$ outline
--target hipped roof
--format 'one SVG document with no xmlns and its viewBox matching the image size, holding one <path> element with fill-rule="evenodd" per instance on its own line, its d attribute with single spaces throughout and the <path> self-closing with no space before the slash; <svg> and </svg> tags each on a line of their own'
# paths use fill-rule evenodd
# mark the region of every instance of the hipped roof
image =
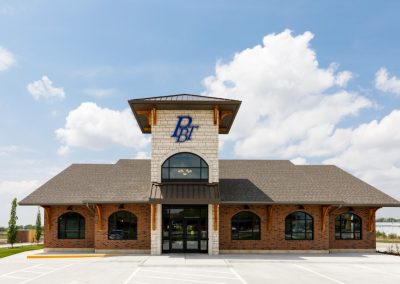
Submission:
<svg viewBox="0 0 400 284">
<path fill-rule="evenodd" d="M 285 160 L 220 160 L 219 164 L 220 170 L 219 193 L 219 203 L 232 204 L 244 203 L 275 204 L 325 204 L 357 206 L 385 206 L 400 207 L 400 202 L 368 184 L 335 166 L 329 165 L 295 165 Z M 151 172 L 150 160 L 121 160 L 114 164 L 73 164 L 41 186 L 20 202 L 20 205 L 66 205 L 112 203 L 149 203 L 152 185 L 150 176 Z"/>
</svg>

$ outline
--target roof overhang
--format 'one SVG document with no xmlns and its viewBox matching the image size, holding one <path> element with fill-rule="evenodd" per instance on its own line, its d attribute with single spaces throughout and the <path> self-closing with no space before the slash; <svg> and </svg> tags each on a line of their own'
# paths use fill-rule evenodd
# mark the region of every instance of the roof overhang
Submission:
<svg viewBox="0 0 400 284">
<path fill-rule="evenodd" d="M 220 134 L 228 134 L 241 104 L 241 101 L 227 99 L 190 95 L 177 95 L 175 96 L 153 97 L 149 98 L 133 99 L 129 100 L 128 102 L 142 132 L 145 133 L 151 133 L 151 124 L 156 122 L 156 114 L 157 110 L 214 110 L 214 119 L 215 123 L 218 123 Z M 178 97 L 183 98 L 181 99 L 175 99 Z M 182 99 L 189 97 L 190 99 Z"/>
<path fill-rule="evenodd" d="M 151 187 L 149 202 L 159 204 L 216 204 L 220 203 L 219 187 L 217 183 L 205 184 L 207 183 L 194 183 L 190 184 L 186 183 L 166 183 L 162 184 L 154 183 Z"/>
</svg>

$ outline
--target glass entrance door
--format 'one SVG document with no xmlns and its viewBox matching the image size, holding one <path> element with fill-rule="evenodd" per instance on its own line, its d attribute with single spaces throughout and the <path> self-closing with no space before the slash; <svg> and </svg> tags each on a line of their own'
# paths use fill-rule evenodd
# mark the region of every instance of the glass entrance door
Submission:
<svg viewBox="0 0 400 284">
<path fill-rule="evenodd" d="M 163 252 L 207 252 L 208 242 L 208 236 L 207 225 L 208 213 L 207 206 L 181 206 L 163 205 Z"/>
<path fill-rule="evenodd" d="M 185 248 L 186 251 L 199 251 L 200 243 L 200 218 L 187 218 L 189 219 L 185 219 L 185 231 L 186 235 L 185 242 L 186 247 Z"/>
</svg>

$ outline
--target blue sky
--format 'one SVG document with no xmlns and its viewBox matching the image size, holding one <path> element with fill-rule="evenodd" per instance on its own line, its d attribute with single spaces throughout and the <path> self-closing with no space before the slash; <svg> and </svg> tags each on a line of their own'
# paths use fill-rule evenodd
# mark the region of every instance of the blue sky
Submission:
<svg viewBox="0 0 400 284">
<path fill-rule="evenodd" d="M 262 137 L 257 144 L 249 132 L 246 137 L 239 135 L 243 126 L 239 121 L 230 138 L 224 137 L 220 158 L 252 158 L 289 159 L 299 163 L 334 163 L 400 199 L 400 154 L 398 149 L 400 120 L 396 111 L 400 108 L 400 58 L 399 19 L 400 3 L 395 1 L 131 1 L 19 1 L 0 1 L 0 146 L 0 225 L 6 225 L 11 197 L 22 197 L 70 164 L 79 162 L 112 163 L 121 158 L 147 157 L 150 149 L 146 138 L 139 134 L 134 119 L 121 129 L 119 121 L 130 121 L 127 110 L 127 99 L 181 93 L 190 93 L 232 97 L 244 100 L 242 121 L 247 122 L 249 110 L 256 108 L 257 119 L 248 123 L 250 130 L 256 129 Z M 288 117 L 318 109 L 323 105 L 329 105 L 316 112 L 315 121 L 325 121 L 321 124 L 305 122 L 295 136 Z M 20 224 L 33 223 L 35 208 L 20 208 Z M 336 112 L 349 108 L 341 114 L 328 119 L 317 115 L 322 112 L 328 113 L 337 101 Z M 99 123 L 100 127 L 95 133 L 75 123 L 86 119 L 87 125 Z M 113 141 L 107 138 L 107 133 L 127 134 L 131 125 L 132 133 Z M 368 152 L 368 160 L 352 164 L 361 150 Z M 381 215 L 400 217 L 398 209 L 379 211 Z M 109 124 L 95 120 L 100 115 L 109 116 Z M 267 63 L 272 59 L 278 59 L 278 69 Z M 290 54 L 297 54 L 305 60 L 288 59 Z M 261 79 L 252 85 L 252 80 L 242 80 L 247 76 Z M 312 137 L 322 137 L 321 143 L 310 143 Z M 363 142 L 378 137 L 383 138 L 367 145 Z M 283 126 L 288 134 L 274 133 Z M 307 82 L 307 87 L 299 88 L 300 82 Z M 257 54 L 257 45 L 261 45 L 262 53 Z M 256 149 L 258 153 L 246 152 L 249 148 Z M 246 70 L 246 76 L 239 76 L 241 70 Z M 231 92 L 224 82 L 231 82 Z M 278 137 L 270 137 L 265 133 L 272 133 Z M 286 123 L 274 124 L 275 119 Z M 337 94 L 338 99 L 328 101 Z M 383 166 L 366 166 L 370 163 Z M 270 36 L 263 44 L 263 37 Z M 276 106 L 273 111 L 268 105 Z"/>
</svg>

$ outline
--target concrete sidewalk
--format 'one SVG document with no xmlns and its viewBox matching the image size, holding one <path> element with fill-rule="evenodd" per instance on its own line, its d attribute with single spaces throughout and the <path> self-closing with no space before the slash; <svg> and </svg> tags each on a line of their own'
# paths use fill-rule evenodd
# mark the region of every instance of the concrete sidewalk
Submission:
<svg viewBox="0 0 400 284">
<path fill-rule="evenodd" d="M 299 283 L 315 284 L 328 283 L 344 284 L 361 283 L 366 284 L 370 283 L 389 284 L 398 283 L 400 279 L 400 257 L 376 253 L 365 254 L 359 253 L 339 253 L 314 255 L 310 254 L 226 255 L 210 256 L 203 254 L 172 254 L 159 256 L 139 255 L 123 255 L 107 257 L 93 258 L 49 259 L 27 259 L 28 255 L 43 254 L 43 250 L 26 252 L 0 259 L 0 283 L 7 284 L 55 283 L 60 284 L 97 283 L 128 284 L 135 283 L 156 284 L 160 283 L 167 284 L 187 283 L 210 284 L 235 284 L 268 283 L 286 284 Z"/>
<path fill-rule="evenodd" d="M 37 245 L 36 241 L 35 243 L 14 243 L 14 247 L 27 246 L 33 245 Z M 1 243 L 0 248 L 4 248 L 11 247 L 11 244 L 2 244 Z M 39 245 L 43 245 L 43 242 L 40 242 Z"/>
</svg>

